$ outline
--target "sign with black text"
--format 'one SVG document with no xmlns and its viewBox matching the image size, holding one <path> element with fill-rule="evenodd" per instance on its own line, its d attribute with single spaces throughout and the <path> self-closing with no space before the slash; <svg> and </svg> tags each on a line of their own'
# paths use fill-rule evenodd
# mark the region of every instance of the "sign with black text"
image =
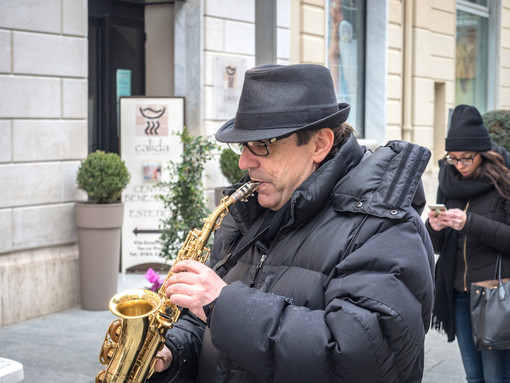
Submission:
<svg viewBox="0 0 510 383">
<path fill-rule="evenodd" d="M 131 174 L 131 179 L 121 197 L 124 204 L 124 221 L 122 231 L 122 273 L 134 266 L 150 263 L 164 263 L 164 259 L 159 256 L 161 248 L 158 242 L 160 233 L 159 226 L 160 219 L 166 215 L 162 203 L 157 196 L 163 192 L 158 185 L 159 181 L 168 180 L 167 165 L 169 161 L 179 161 L 182 149 L 179 137 L 174 133 L 181 132 L 184 126 L 184 97 L 121 97 L 120 102 L 120 154 Z"/>
</svg>

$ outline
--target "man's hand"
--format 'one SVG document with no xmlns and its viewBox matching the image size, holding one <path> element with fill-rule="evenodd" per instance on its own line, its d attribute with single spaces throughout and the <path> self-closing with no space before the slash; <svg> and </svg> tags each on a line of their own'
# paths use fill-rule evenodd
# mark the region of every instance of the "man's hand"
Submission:
<svg viewBox="0 0 510 383">
<path fill-rule="evenodd" d="M 169 368 L 172 362 L 173 358 L 171 351 L 168 349 L 166 345 L 164 345 L 163 349 L 157 353 L 156 357 L 157 359 L 154 369 L 156 372 L 160 372 L 165 370 Z"/>
<path fill-rule="evenodd" d="M 207 318 L 203 309 L 204 306 L 210 303 L 218 297 L 222 289 L 226 284 L 211 268 L 199 262 L 192 260 L 186 260 L 180 262 L 173 266 L 172 271 L 173 275 L 167 280 L 166 287 L 166 295 L 173 304 L 188 309 L 199 318 L 205 322 Z"/>
</svg>

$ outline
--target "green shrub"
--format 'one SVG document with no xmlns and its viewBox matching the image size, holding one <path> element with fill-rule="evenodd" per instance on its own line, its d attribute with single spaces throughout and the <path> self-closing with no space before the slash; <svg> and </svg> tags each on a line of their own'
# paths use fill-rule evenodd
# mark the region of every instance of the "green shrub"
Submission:
<svg viewBox="0 0 510 383">
<path fill-rule="evenodd" d="M 222 173 L 227 179 L 230 184 L 234 184 L 240 181 L 240 180 L 246 172 L 246 171 L 239 168 L 238 163 L 240 156 L 235 153 L 229 148 L 225 148 L 221 153 L 220 158 L 220 168 Z"/>
<path fill-rule="evenodd" d="M 162 246 L 160 255 L 170 261 L 174 260 L 177 254 L 190 230 L 194 228 L 202 229 L 204 224 L 203 219 L 209 216 L 210 212 L 207 207 L 202 179 L 206 162 L 212 158 L 212 152 L 217 149 L 217 145 L 208 139 L 201 136 L 191 136 L 185 128 L 179 134 L 183 148 L 180 162 L 170 161 L 167 168 L 171 179 L 158 184 L 166 193 L 158 196 L 163 202 L 166 217 L 160 220 L 161 234 L 159 240 Z"/>
<path fill-rule="evenodd" d="M 76 179 L 78 188 L 85 191 L 90 201 L 100 204 L 108 203 L 118 201 L 124 188 L 126 187 L 130 179 L 130 174 L 123 160 L 115 153 L 108 153 L 98 150 L 88 155 L 86 159 L 82 162 L 78 170 Z"/>
<path fill-rule="evenodd" d="M 487 112 L 483 116 L 483 120 L 489 131 L 492 141 L 499 145 L 503 147 L 508 151 L 510 151 L 510 110 L 496 110 Z"/>
</svg>

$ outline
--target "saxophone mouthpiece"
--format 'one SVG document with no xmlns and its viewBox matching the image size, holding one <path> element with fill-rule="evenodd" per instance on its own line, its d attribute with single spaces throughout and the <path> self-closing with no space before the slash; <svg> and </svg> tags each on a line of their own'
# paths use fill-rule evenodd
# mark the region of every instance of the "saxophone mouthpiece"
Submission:
<svg viewBox="0 0 510 383">
<path fill-rule="evenodd" d="M 260 183 L 261 182 L 255 182 L 249 181 L 244 184 L 235 191 L 231 196 L 232 199 L 236 201 L 245 201 L 248 197 L 252 196 L 254 191 L 256 190 Z"/>
</svg>

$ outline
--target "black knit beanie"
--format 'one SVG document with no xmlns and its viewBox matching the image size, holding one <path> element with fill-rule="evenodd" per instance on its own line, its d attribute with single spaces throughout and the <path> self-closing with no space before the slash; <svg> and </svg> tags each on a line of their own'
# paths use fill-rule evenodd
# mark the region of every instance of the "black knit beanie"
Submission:
<svg viewBox="0 0 510 383">
<path fill-rule="evenodd" d="M 458 105 L 454 110 L 451 117 L 450 128 L 445 143 L 445 149 L 447 152 L 456 151 L 472 151 L 481 152 L 491 150 L 492 145 L 489 133 L 478 110 L 475 107 L 467 105 Z"/>
</svg>

